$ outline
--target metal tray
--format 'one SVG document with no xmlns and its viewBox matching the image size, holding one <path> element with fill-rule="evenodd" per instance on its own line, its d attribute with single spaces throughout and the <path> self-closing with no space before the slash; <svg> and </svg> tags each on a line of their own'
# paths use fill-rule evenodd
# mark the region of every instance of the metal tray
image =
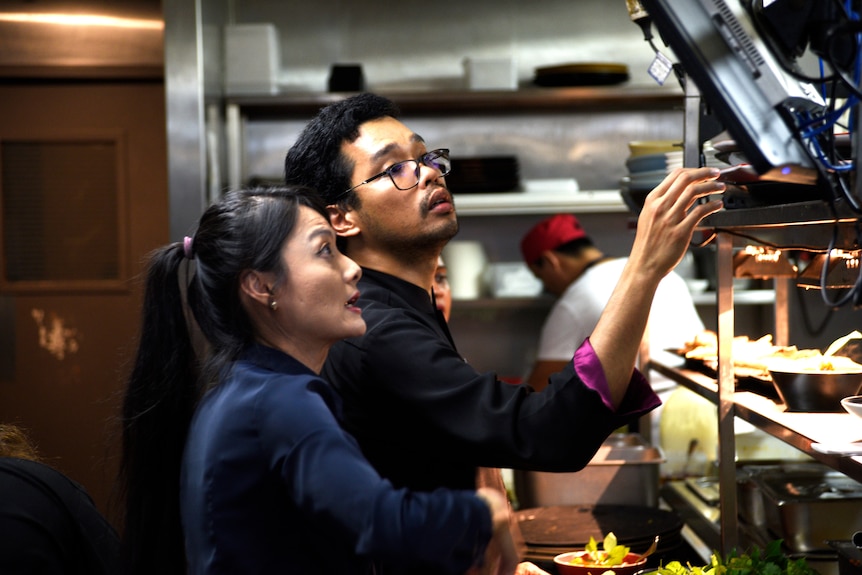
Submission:
<svg viewBox="0 0 862 575">
<path fill-rule="evenodd" d="M 817 463 L 801 463 L 776 466 L 751 467 L 751 480 L 761 494 L 766 527 L 777 537 L 784 539 L 785 545 L 793 552 L 807 552 L 830 550 L 828 541 L 844 539 L 854 527 L 862 526 L 862 484 L 824 465 Z"/>
</svg>

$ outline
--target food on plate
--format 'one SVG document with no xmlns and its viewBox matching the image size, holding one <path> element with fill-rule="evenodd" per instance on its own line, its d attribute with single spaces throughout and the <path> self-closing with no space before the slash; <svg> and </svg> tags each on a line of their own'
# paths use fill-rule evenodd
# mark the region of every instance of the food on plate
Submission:
<svg viewBox="0 0 862 575">
<path fill-rule="evenodd" d="M 643 570 L 647 560 L 646 554 L 631 553 L 629 547 L 618 544 L 616 537 L 611 531 L 604 538 L 601 549 L 592 536 L 584 550 L 560 554 L 554 557 L 554 563 L 560 575 L 634 575 Z"/>
<path fill-rule="evenodd" d="M 630 551 L 629 547 L 618 544 L 617 539 L 613 532 L 609 532 L 605 537 L 602 543 L 602 549 L 598 549 L 598 544 L 595 539 L 591 536 L 587 545 L 586 545 L 583 553 L 575 555 L 568 561 L 572 564 L 598 566 L 610 566 L 622 564 Z"/>
<path fill-rule="evenodd" d="M 801 373 L 862 373 L 862 366 L 849 358 L 841 356 L 826 356 L 819 355 L 799 360 L 792 360 L 777 358 L 769 362 L 769 370 L 774 371 Z"/>
<path fill-rule="evenodd" d="M 767 377 L 769 371 L 808 372 L 844 372 L 851 373 L 862 372 L 862 365 L 847 357 L 836 355 L 826 355 L 815 349 L 799 349 L 795 346 L 775 346 L 772 342 L 772 335 L 768 334 L 754 341 L 746 336 L 733 337 L 731 354 L 734 370 L 738 372 L 742 370 Z M 686 343 L 682 351 L 686 358 L 701 361 L 708 364 L 717 362 L 718 352 L 718 340 L 716 332 L 705 330 Z M 829 351 L 835 351 L 831 346 Z"/>
</svg>

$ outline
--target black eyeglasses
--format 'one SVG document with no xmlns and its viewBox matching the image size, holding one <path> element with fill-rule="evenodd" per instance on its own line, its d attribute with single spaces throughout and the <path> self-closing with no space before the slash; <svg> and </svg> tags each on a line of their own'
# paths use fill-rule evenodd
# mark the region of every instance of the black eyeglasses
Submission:
<svg viewBox="0 0 862 575">
<path fill-rule="evenodd" d="M 424 165 L 437 170 L 442 177 L 449 174 L 451 170 L 451 162 L 448 149 L 441 148 L 430 151 L 415 159 L 407 160 L 394 164 L 385 170 L 361 182 L 338 195 L 335 199 L 341 198 L 358 187 L 369 183 L 384 176 L 389 176 L 394 186 L 400 190 L 408 190 L 418 185 L 419 181 L 420 166 Z"/>
</svg>

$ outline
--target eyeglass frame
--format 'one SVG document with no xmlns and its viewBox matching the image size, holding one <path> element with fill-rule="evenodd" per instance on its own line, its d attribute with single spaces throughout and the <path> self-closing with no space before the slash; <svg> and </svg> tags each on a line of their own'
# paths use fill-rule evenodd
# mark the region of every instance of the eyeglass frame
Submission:
<svg viewBox="0 0 862 575">
<path fill-rule="evenodd" d="M 451 173 L 451 159 L 449 156 L 450 150 L 447 148 L 438 148 L 424 153 L 418 158 L 406 160 L 393 164 L 388 168 L 375 175 L 368 178 L 336 196 L 333 200 L 339 200 L 360 186 L 367 184 L 384 176 L 389 176 L 390 180 L 395 187 L 401 191 L 405 191 L 417 186 L 420 180 L 419 175 L 420 166 L 424 165 L 440 172 L 441 178 Z M 416 167 L 414 171 L 417 179 L 416 183 L 406 188 L 399 187 L 391 173 L 393 169 L 409 162 L 416 162 Z M 445 157 L 449 162 L 449 169 L 444 173 L 435 167 L 426 163 L 425 160 L 431 154 L 436 154 L 435 158 Z"/>
</svg>

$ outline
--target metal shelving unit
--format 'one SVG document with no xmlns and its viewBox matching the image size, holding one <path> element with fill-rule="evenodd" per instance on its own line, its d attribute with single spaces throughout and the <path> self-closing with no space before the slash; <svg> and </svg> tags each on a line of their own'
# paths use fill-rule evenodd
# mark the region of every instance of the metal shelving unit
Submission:
<svg viewBox="0 0 862 575">
<path fill-rule="evenodd" d="M 862 435 L 862 426 L 854 415 L 839 413 L 789 413 L 770 399 L 752 392 L 737 391 L 731 353 L 734 334 L 733 250 L 755 238 L 761 242 L 783 247 L 814 246 L 826 247 L 833 239 L 837 248 L 860 249 L 856 242 L 856 228 L 862 218 L 846 205 L 831 206 L 822 200 L 752 209 L 727 210 L 711 215 L 702 222 L 700 232 L 716 233 L 717 255 L 717 291 L 716 296 L 719 351 L 717 377 L 711 377 L 692 370 L 669 367 L 654 361 L 648 366 L 716 404 L 718 410 L 720 550 L 725 551 L 738 547 L 740 532 L 737 502 L 735 453 L 734 417 L 739 417 L 817 460 L 862 482 L 862 457 L 824 454 L 812 449 L 812 443 L 831 443 Z M 788 345 L 788 306 L 789 280 L 775 279 L 775 342 L 779 345 Z"/>
</svg>

